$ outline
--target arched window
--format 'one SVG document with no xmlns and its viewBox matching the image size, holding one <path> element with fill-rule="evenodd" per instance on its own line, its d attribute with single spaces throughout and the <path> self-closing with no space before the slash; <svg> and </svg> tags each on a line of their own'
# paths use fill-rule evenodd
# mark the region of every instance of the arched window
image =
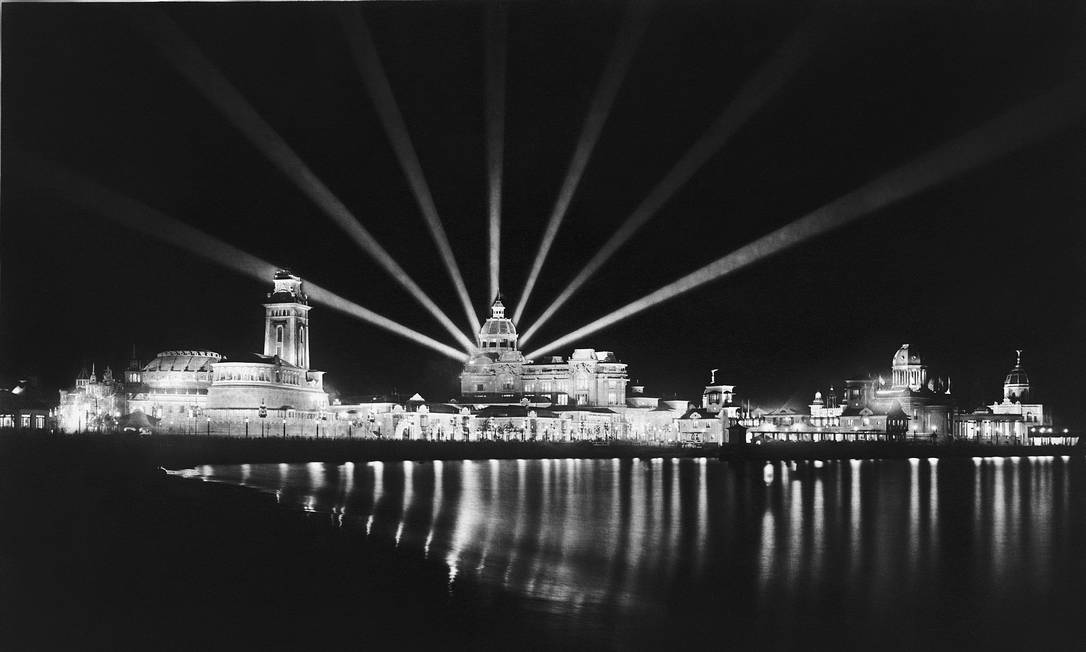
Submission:
<svg viewBox="0 0 1086 652">
<path fill-rule="evenodd" d="M 282 357 L 283 349 L 283 344 L 284 330 L 282 325 L 278 325 L 276 328 L 276 339 L 275 354 Z"/>
<path fill-rule="evenodd" d="M 305 349 L 305 326 L 299 326 L 298 331 L 298 352 L 297 361 L 299 366 L 306 367 L 308 366 L 308 361 L 306 360 Z"/>
</svg>

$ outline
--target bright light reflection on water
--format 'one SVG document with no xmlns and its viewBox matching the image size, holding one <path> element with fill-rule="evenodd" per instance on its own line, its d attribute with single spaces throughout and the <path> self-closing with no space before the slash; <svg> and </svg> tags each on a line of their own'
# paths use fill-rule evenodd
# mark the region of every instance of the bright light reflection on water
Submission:
<svg viewBox="0 0 1086 652">
<path fill-rule="evenodd" d="M 519 596 L 538 618 L 561 616 L 560 626 L 608 645 L 642 647 L 666 641 L 676 622 L 693 631 L 726 617 L 748 624 L 784 618 L 850 615 L 860 637 L 878 637 L 880 627 L 911 632 L 901 645 L 922 645 L 941 628 L 960 622 L 1035 622 L 1058 626 L 1046 605 L 1063 600 L 1070 606 L 1086 573 L 1079 552 L 1086 543 L 1081 461 L 1040 456 L 1018 459 L 862 461 L 729 465 L 712 460 L 523 460 L 466 462 L 210 466 L 185 475 L 255 487 L 275 494 L 281 503 L 325 514 L 379 542 L 447 563 L 449 590 L 455 598 L 468 580 L 498 601 Z M 776 647 L 793 647 L 805 643 L 778 627 Z M 895 618 L 927 618 L 926 629 Z M 991 641 L 1010 644 L 1013 631 Z"/>
</svg>

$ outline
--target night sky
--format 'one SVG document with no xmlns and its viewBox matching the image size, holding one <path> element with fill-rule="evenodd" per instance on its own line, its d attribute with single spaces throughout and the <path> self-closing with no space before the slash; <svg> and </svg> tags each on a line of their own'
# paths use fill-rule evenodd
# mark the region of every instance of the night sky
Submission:
<svg viewBox="0 0 1086 652">
<path fill-rule="evenodd" d="M 127 229 L 36 188 L 24 175 L 26 153 L 54 161 L 444 342 L 449 335 L 265 158 L 149 43 L 140 25 L 153 12 L 172 17 L 452 318 L 467 322 L 347 46 L 336 8 L 321 4 L 74 5 L 5 3 L 2 24 L 2 184 L 0 198 L 0 377 L 37 376 L 48 389 L 70 385 L 82 365 L 123 367 L 134 344 L 144 360 L 163 349 L 204 348 L 233 356 L 262 348 L 264 284 Z M 1069 2 L 865 3 L 672 2 L 656 7 L 530 304 L 525 322 L 537 316 L 715 118 L 749 76 L 798 25 L 817 25 L 814 52 L 785 87 L 532 340 L 542 345 L 804 214 L 1006 110 L 1086 73 L 1086 4 Z M 746 400 L 769 407 L 807 404 L 815 391 L 867 373 L 888 375 L 890 357 L 903 341 L 921 349 L 932 373 L 950 375 L 963 408 L 994 400 L 1019 347 L 1039 398 L 1051 404 L 1062 423 L 1083 424 L 1084 251 L 1086 220 L 1086 119 L 1071 129 L 593 335 L 579 345 L 614 351 L 651 394 L 695 399 L 713 367 Z M 484 69 L 486 4 L 364 5 L 364 12 L 473 299 L 482 315 L 488 305 Z M 509 10 L 501 287 L 512 305 L 518 298 L 624 10 L 620 3 L 578 1 L 511 3 Z M 312 311 L 312 361 L 344 397 L 394 390 L 442 401 L 457 393 L 457 362 L 332 310 Z"/>
</svg>

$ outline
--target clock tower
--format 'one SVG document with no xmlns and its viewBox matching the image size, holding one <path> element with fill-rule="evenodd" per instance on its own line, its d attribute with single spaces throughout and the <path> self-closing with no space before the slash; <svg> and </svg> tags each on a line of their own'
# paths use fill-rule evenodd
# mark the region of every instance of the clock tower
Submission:
<svg viewBox="0 0 1086 652">
<path fill-rule="evenodd" d="M 309 348 L 308 299 L 304 292 L 301 278 L 282 268 L 274 275 L 274 290 L 267 294 L 267 301 L 264 305 L 265 309 L 265 337 L 264 354 L 270 356 L 275 355 L 290 364 L 309 370 Z"/>
</svg>

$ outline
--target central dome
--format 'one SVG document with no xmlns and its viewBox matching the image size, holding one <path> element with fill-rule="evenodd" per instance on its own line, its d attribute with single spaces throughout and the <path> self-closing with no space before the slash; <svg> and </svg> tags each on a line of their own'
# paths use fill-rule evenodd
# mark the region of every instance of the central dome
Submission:
<svg viewBox="0 0 1086 652">
<path fill-rule="evenodd" d="M 505 308 L 499 295 L 491 305 L 491 315 L 481 327 L 477 338 L 480 349 L 485 350 L 489 349 L 516 350 L 518 335 L 513 321 L 505 316 Z"/>
<path fill-rule="evenodd" d="M 1016 385 L 1029 386 L 1029 377 L 1021 366 L 1021 351 L 1017 351 L 1017 356 L 1016 363 L 1013 369 L 1009 372 L 1005 378 L 1005 385 Z"/>
<path fill-rule="evenodd" d="M 501 335 L 516 334 L 515 327 L 510 319 L 501 319 L 489 318 L 484 324 L 481 330 L 481 334 L 486 335 Z"/>
</svg>

